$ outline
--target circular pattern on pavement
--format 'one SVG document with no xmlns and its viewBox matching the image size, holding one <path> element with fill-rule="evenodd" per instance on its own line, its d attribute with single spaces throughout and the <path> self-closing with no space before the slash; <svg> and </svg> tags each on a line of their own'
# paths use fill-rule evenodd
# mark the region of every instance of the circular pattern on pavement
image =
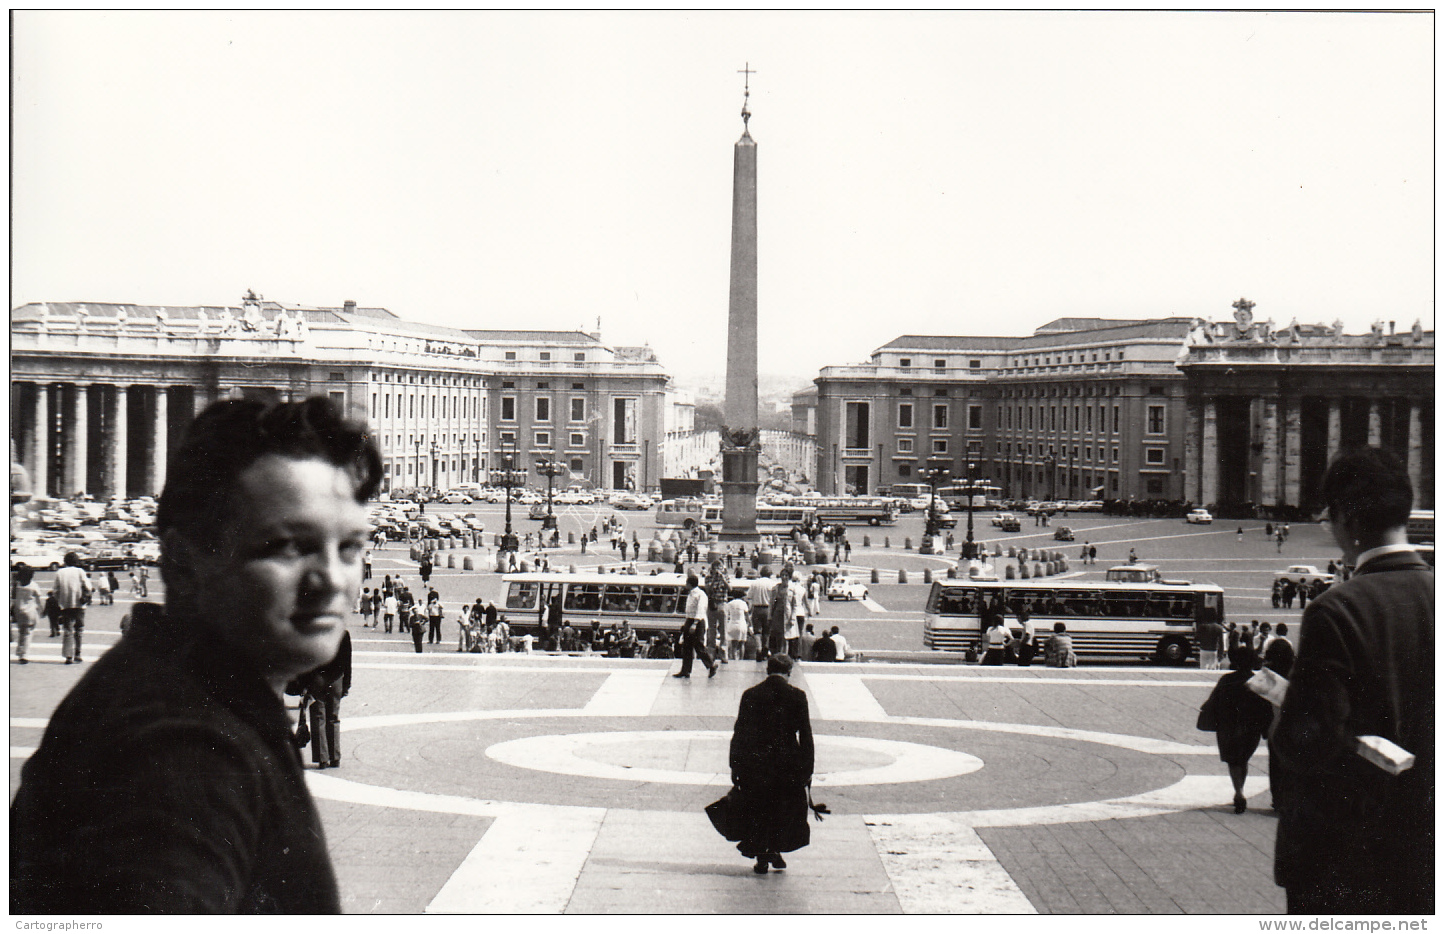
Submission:
<svg viewBox="0 0 1444 934">
<path fill-rule="evenodd" d="M 573 776 L 684 785 L 730 786 L 730 773 L 714 771 L 718 763 L 727 763 L 731 734 L 723 731 L 639 731 L 532 736 L 494 744 L 485 751 L 489 758 L 511 766 Z M 984 761 L 967 753 L 935 746 L 868 737 L 816 734 L 814 738 L 816 766 L 812 783 L 816 786 L 880 785 L 938 780 L 974 772 L 983 767 Z"/>
</svg>

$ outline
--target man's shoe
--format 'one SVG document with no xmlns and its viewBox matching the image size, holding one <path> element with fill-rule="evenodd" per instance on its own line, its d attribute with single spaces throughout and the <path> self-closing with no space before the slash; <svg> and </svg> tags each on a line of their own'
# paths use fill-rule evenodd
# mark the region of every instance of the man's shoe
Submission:
<svg viewBox="0 0 1444 934">
<path fill-rule="evenodd" d="M 1241 814 L 1246 812 L 1247 808 L 1247 799 L 1241 795 L 1236 795 L 1233 800 L 1234 810 L 1234 814 Z"/>
<path fill-rule="evenodd" d="M 329 764 L 331 768 L 339 768 L 339 758 L 331 761 Z"/>
<path fill-rule="evenodd" d="M 83 662 L 83 658 L 77 655 L 74 660 L 77 664 Z"/>
<path fill-rule="evenodd" d="M 73 659 L 68 657 L 66 657 L 64 663 L 67 665 L 73 664 Z"/>
<path fill-rule="evenodd" d="M 25 658 L 18 659 L 18 664 L 24 665 L 28 664 L 28 660 Z"/>
<path fill-rule="evenodd" d="M 690 678 L 689 674 L 680 673 L 672 674 L 672 677 L 677 678 Z"/>
<path fill-rule="evenodd" d="M 768 861 L 766 855 L 758 857 L 757 861 L 753 868 L 753 872 L 757 874 L 766 874 L 768 871 Z"/>
<path fill-rule="evenodd" d="M 709 679 L 716 675 L 720 667 L 720 665 L 714 662 L 714 663 L 709 670 Z"/>
<path fill-rule="evenodd" d="M 786 869 L 786 861 L 778 854 L 773 852 L 768 858 L 774 868 L 781 870 Z"/>
</svg>

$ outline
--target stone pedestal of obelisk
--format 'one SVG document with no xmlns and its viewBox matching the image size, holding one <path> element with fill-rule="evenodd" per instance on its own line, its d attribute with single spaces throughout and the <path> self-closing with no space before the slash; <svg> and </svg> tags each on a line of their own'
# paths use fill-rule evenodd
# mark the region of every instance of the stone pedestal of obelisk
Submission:
<svg viewBox="0 0 1444 934">
<path fill-rule="evenodd" d="M 722 454 L 722 527 L 718 538 L 725 542 L 755 542 L 759 539 L 756 526 L 757 471 L 760 448 L 757 438 L 758 419 L 757 224 L 756 145 L 745 126 L 750 114 L 743 108 L 744 132 L 734 148 L 734 183 L 729 300 L 729 318 Z"/>
</svg>

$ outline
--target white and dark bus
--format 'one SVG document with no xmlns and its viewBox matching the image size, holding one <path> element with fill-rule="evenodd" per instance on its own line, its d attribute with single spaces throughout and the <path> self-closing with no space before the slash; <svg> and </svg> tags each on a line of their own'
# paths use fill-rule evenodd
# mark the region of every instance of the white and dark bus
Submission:
<svg viewBox="0 0 1444 934">
<path fill-rule="evenodd" d="M 989 481 L 983 480 L 975 480 L 970 484 L 965 481 L 937 488 L 937 497 L 945 502 L 952 511 L 967 511 L 970 493 L 974 510 L 989 508 L 990 504 L 998 503 L 1001 499 L 1002 493 L 1001 487 Z"/>
<path fill-rule="evenodd" d="M 722 508 L 721 504 L 682 499 L 662 501 L 656 508 L 654 518 L 658 527 L 680 527 L 690 531 L 701 525 L 714 532 L 722 528 Z M 786 505 L 776 506 L 758 502 L 756 509 L 756 526 L 761 531 L 785 534 L 808 523 L 815 512 L 811 506 Z"/>
<path fill-rule="evenodd" d="M 873 526 L 894 525 L 897 519 L 897 506 L 888 499 L 874 498 L 844 498 L 812 500 L 809 504 L 819 522 L 825 525 L 861 524 Z"/>
<path fill-rule="evenodd" d="M 625 621 L 641 636 L 650 636 L 658 632 L 679 633 L 685 619 L 686 599 L 686 576 L 673 573 L 641 575 L 582 572 L 575 573 L 531 572 L 503 574 L 498 608 L 506 615 L 513 634 L 540 632 L 544 627 L 548 607 L 553 599 L 560 596 L 564 621 L 579 629 L 587 629 L 593 619 L 604 627 Z M 746 579 L 734 579 L 731 586 L 735 592 L 744 593 L 750 581 Z"/>
<path fill-rule="evenodd" d="M 1069 580 L 1049 581 L 948 580 L 934 582 L 925 607 L 923 640 L 926 647 L 937 650 L 981 652 L 983 612 L 996 600 L 1001 600 L 1007 611 L 1006 619 L 1015 636 L 1022 634 L 1016 618 L 1019 610 L 1029 610 L 1040 656 L 1056 622 L 1064 622 L 1079 657 L 1140 657 L 1180 665 L 1196 653 L 1195 626 L 1208 621 L 1223 622 L 1224 596 L 1221 586 L 1178 581 L 1126 582 Z"/>
</svg>

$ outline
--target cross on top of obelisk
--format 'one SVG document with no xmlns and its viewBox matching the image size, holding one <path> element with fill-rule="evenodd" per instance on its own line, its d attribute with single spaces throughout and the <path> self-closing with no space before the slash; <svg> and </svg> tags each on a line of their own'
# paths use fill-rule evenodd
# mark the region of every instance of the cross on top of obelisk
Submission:
<svg viewBox="0 0 1444 934">
<path fill-rule="evenodd" d="M 750 75 L 757 72 L 750 69 L 750 63 L 744 63 L 744 69 L 737 72 L 744 74 L 744 103 L 741 115 L 744 121 L 744 130 L 746 128 L 751 115 L 747 105 L 750 94 Z"/>
</svg>

